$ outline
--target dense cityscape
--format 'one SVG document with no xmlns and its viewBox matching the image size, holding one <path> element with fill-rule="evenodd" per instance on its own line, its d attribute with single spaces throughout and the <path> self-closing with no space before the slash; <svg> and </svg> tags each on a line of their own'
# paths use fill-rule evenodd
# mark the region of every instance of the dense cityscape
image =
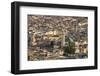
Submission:
<svg viewBox="0 0 100 76">
<path fill-rule="evenodd" d="M 42 60 L 49 60 L 66 59 L 79 59 L 88 58 L 88 18 L 86 17 L 69 16 L 54 16 L 38 15 L 28 15 L 28 59 L 29 61 Z"/>
</svg>

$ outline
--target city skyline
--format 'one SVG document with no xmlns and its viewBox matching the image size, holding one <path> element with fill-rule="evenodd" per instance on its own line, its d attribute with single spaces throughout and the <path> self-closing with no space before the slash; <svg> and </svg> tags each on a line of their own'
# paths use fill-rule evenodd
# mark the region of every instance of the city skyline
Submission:
<svg viewBox="0 0 100 76">
<path fill-rule="evenodd" d="M 88 44 L 88 32 L 87 34 L 88 28 L 88 18 L 86 17 L 70 16 L 58 16 L 36 15 L 28 15 L 28 59 L 29 61 L 40 60 L 49 60 L 66 59 L 71 59 L 84 58 L 88 58 L 88 48 L 87 50 Z"/>
</svg>

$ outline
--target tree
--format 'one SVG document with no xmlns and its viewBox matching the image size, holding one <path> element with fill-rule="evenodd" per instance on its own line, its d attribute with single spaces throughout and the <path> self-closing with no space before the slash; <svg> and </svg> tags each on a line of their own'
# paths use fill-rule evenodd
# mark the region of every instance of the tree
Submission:
<svg viewBox="0 0 100 76">
<path fill-rule="evenodd" d="M 68 43 L 67 46 L 64 47 L 64 50 L 65 54 L 74 54 L 75 53 L 75 49 L 74 46 L 75 48 L 75 43 L 71 41 L 72 40 L 68 37 L 64 40 Z"/>
</svg>

